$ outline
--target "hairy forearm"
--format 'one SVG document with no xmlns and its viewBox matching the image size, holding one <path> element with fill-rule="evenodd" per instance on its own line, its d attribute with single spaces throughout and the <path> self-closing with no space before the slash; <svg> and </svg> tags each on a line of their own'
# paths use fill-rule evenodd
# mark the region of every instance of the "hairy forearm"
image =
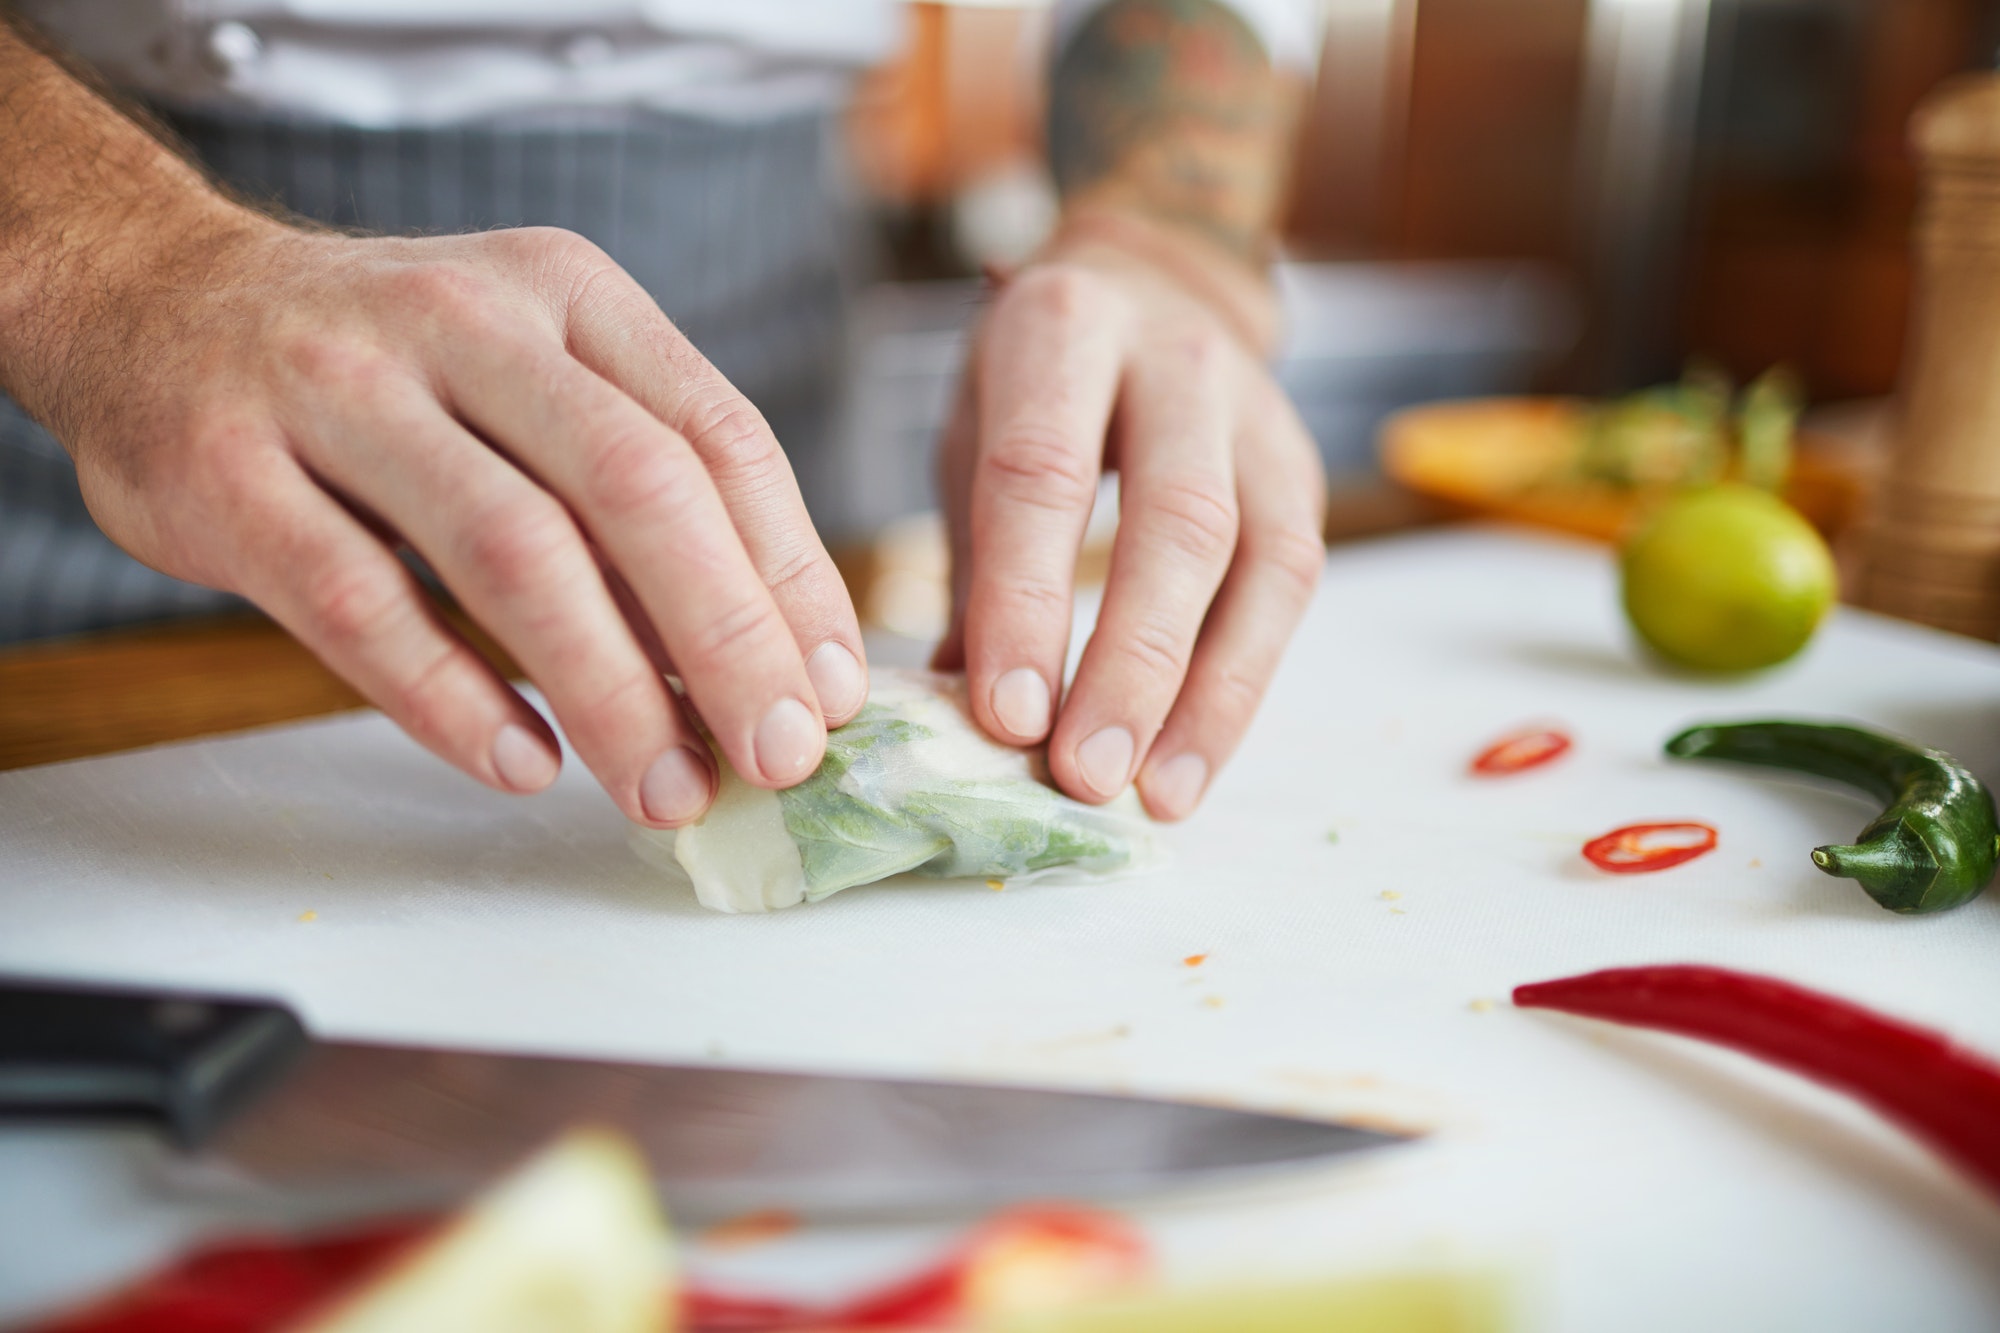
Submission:
<svg viewBox="0 0 2000 1333">
<path fill-rule="evenodd" d="M 116 371 L 101 363 L 115 338 L 121 309 L 136 286 L 157 290 L 199 281 L 210 259 L 226 242 L 260 224 L 260 218 L 212 190 L 201 174 L 110 101 L 92 90 L 0 15 L 0 387 L 61 431 L 75 381 Z"/>
<path fill-rule="evenodd" d="M 1192 233 L 1249 263 L 1260 265 L 1267 255 L 1290 137 L 1293 97 L 1256 36 L 1235 11 L 1216 0 L 1109 0 L 1086 17 L 1058 55 L 1052 76 L 1048 130 L 1050 159 L 1067 213 L 1114 209 Z"/>
</svg>

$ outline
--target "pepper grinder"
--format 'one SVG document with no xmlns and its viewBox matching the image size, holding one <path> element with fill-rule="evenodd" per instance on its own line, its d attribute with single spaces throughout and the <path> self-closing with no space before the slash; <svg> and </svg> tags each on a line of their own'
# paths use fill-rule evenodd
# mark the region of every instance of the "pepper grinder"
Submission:
<svg viewBox="0 0 2000 1333">
<path fill-rule="evenodd" d="M 2000 640 L 2000 74 L 1979 74 L 1949 81 L 1926 99 L 1911 120 L 1911 137 L 1925 176 L 1916 233 L 1917 271 L 1914 315 L 1900 392 L 1899 421 L 1887 469 L 1864 533 L 1854 601 L 1878 611 L 1990 640 Z"/>
</svg>

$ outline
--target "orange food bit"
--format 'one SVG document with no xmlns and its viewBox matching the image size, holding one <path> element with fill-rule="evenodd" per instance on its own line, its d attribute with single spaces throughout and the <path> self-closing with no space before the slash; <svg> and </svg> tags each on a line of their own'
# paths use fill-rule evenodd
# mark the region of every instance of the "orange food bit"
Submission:
<svg viewBox="0 0 2000 1333">
<path fill-rule="evenodd" d="M 705 1230 L 700 1237 L 704 1244 L 720 1248 L 742 1248 L 775 1240 L 798 1230 L 802 1224 L 799 1216 L 790 1210 L 774 1208 L 755 1211 L 725 1220 Z"/>
</svg>

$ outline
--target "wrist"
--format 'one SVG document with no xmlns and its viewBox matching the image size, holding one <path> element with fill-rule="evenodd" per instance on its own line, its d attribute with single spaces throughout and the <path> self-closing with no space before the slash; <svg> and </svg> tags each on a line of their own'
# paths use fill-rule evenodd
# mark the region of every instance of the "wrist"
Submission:
<svg viewBox="0 0 2000 1333">
<path fill-rule="evenodd" d="M 119 383 L 139 349 L 130 339 L 153 321 L 140 313 L 213 280 L 233 244 L 277 225 L 222 195 L 190 164 L 0 20 L 0 220 L 0 386 L 69 442 L 68 418 L 92 370 L 108 385 Z"/>
<path fill-rule="evenodd" d="M 101 397 L 130 393 L 133 366 L 186 325 L 202 294 L 226 283 L 226 275 L 243 267 L 243 255 L 284 225 L 225 198 L 186 168 L 186 178 L 163 181 L 141 176 L 128 191 L 78 202 L 82 206 L 42 214 L 40 235 L 22 246 L 0 277 L 0 385 L 72 451 L 94 431 Z"/>
<path fill-rule="evenodd" d="M 1250 262 L 1237 252 L 1190 229 L 1155 219 L 1135 210 L 1077 202 L 1066 209 L 1054 237 L 1044 246 L 1041 258 L 1070 258 L 1119 266 L 1136 266 L 1167 280 L 1182 293 L 1210 310 L 1261 359 L 1274 353 L 1281 327 L 1279 304 L 1267 264 Z"/>
</svg>

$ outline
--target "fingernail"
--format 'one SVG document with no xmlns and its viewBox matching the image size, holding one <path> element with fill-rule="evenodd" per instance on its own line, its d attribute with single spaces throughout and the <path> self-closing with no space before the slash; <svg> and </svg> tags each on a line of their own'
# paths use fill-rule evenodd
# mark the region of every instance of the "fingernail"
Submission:
<svg viewBox="0 0 2000 1333">
<path fill-rule="evenodd" d="M 999 677 L 993 685 L 990 698 L 992 711 L 1001 725 L 1011 736 L 1026 741 L 1040 740 L 1047 733 L 1051 720 L 1051 695 L 1048 685 L 1040 673 L 1026 667 L 1012 669 Z"/>
<path fill-rule="evenodd" d="M 1143 789 L 1149 803 L 1161 817 L 1178 820 L 1192 812 L 1201 799 L 1209 774 L 1207 762 L 1199 754 L 1185 753 L 1159 764 L 1143 781 Z"/>
<path fill-rule="evenodd" d="M 823 723 L 802 702 L 794 698 L 785 698 L 772 705 L 758 725 L 754 740 L 754 755 L 759 770 L 769 782 L 790 783 L 804 778 L 815 766 L 822 750 L 824 734 Z"/>
<path fill-rule="evenodd" d="M 679 824 L 692 820 L 703 813 L 710 800 L 712 779 L 708 764 L 689 747 L 678 746 L 660 755 L 651 765 L 641 781 L 639 794 L 642 807 L 649 818 L 658 823 Z"/>
<path fill-rule="evenodd" d="M 1077 748 L 1076 759 L 1083 782 L 1096 793 L 1106 796 L 1117 795 L 1127 783 L 1135 751 L 1134 738 L 1126 728 L 1113 726 L 1100 730 L 1085 739 Z"/>
<path fill-rule="evenodd" d="M 497 775 L 508 788 L 519 793 L 531 793 L 543 790 L 554 780 L 559 769 L 559 760 L 543 742 L 521 725 L 510 723 L 503 726 L 495 738 L 492 747 L 492 762 Z"/>
<path fill-rule="evenodd" d="M 859 661 L 845 646 L 836 642 L 822 644 L 806 661 L 808 675 L 823 713 L 828 720 L 848 717 L 860 707 L 866 695 L 866 678 Z"/>
</svg>

